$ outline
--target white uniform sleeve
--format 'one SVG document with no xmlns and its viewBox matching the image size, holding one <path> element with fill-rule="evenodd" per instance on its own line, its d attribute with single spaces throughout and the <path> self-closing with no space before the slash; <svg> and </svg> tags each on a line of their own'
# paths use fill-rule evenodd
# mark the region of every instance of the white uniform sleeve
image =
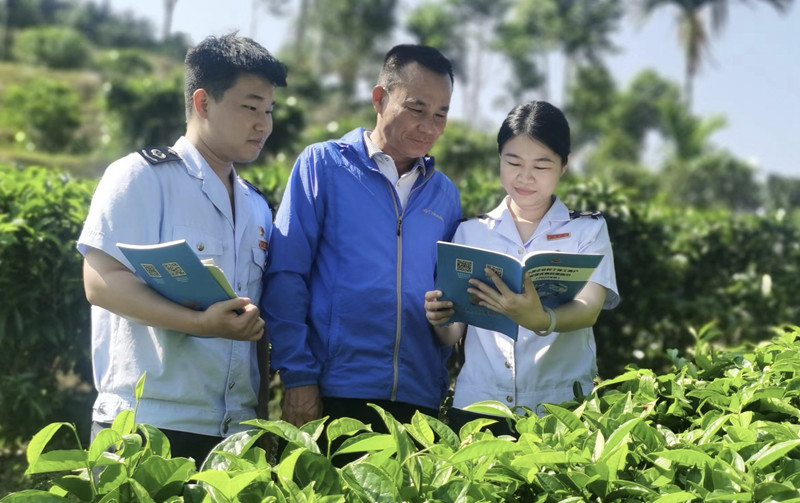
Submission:
<svg viewBox="0 0 800 503">
<path fill-rule="evenodd" d="M 107 169 L 100 181 L 93 196 L 89 212 L 77 244 L 78 249 L 83 255 L 89 246 L 103 251 L 132 269 L 131 265 L 116 246 L 117 242 L 136 244 L 149 244 L 159 242 L 160 234 L 160 222 L 163 211 L 161 188 L 153 169 L 170 169 L 166 166 L 152 167 L 142 160 L 138 154 L 132 154 L 111 164 Z"/>
<path fill-rule="evenodd" d="M 603 308 L 611 309 L 619 303 L 619 296 L 616 279 L 613 253 L 605 219 L 600 218 L 580 217 L 587 225 L 581 235 L 581 240 L 578 252 L 583 253 L 599 253 L 605 256 L 589 280 L 606 288 L 607 292 Z"/>
</svg>

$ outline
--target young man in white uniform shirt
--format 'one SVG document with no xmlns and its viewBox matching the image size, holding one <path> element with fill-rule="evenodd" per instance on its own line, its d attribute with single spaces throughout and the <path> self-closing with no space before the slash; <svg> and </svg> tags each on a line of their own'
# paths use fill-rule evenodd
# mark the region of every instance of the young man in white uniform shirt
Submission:
<svg viewBox="0 0 800 503">
<path fill-rule="evenodd" d="M 124 410 L 135 408 L 134 388 L 139 378 L 146 373 L 144 392 L 138 406 L 136 421 L 160 428 L 171 442 L 172 455 L 192 457 L 199 464 L 222 438 L 245 428 L 238 423 L 255 418 L 260 392 L 265 394 L 266 366 L 259 371 L 256 342 L 263 338 L 265 325 L 256 306 L 259 300 L 271 229 L 271 212 L 264 197 L 235 174 L 233 163 L 254 161 L 272 130 L 274 86 L 285 86 L 286 67 L 253 40 L 232 35 L 209 37 L 188 52 L 186 59 L 187 132 L 173 147 L 146 148 L 110 164 L 98 185 L 77 247 L 84 256 L 84 286 L 92 308 L 92 350 L 95 384 L 99 394 L 93 409 L 93 436 Z M 152 244 L 185 238 L 200 258 L 213 258 L 226 274 L 238 297 L 212 305 L 206 311 L 195 311 L 163 298 L 138 278 L 115 243 Z"/>
</svg>

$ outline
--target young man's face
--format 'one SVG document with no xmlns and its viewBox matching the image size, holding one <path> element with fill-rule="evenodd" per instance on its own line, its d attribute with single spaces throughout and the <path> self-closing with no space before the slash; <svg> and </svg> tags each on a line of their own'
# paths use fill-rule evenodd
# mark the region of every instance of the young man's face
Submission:
<svg viewBox="0 0 800 503">
<path fill-rule="evenodd" d="M 377 125 L 371 138 L 382 151 L 393 158 L 398 165 L 427 154 L 443 131 L 446 125 L 452 91 L 452 86 L 449 76 L 434 72 L 416 63 L 412 63 L 404 68 L 406 82 L 396 85 L 390 92 L 382 87 L 376 89 L 373 93 L 373 103 L 378 113 Z"/>
<path fill-rule="evenodd" d="M 272 113 L 274 105 L 274 87 L 269 81 L 251 74 L 243 74 L 235 82 L 233 86 L 225 91 L 219 102 L 209 95 L 207 100 L 206 131 L 203 140 L 218 159 L 224 162 L 245 163 L 256 159 L 272 131 L 273 124 Z"/>
</svg>

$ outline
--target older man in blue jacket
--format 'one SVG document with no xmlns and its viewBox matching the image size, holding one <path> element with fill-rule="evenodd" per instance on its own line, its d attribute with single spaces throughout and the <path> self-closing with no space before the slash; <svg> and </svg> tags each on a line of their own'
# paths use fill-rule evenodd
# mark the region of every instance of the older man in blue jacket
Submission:
<svg viewBox="0 0 800 503">
<path fill-rule="evenodd" d="M 318 417 L 354 417 L 380 428 L 377 414 L 366 404 L 377 403 L 401 421 L 408 421 L 416 410 L 435 416 L 449 385 L 445 362 L 449 350 L 438 343 L 424 314 L 424 293 L 433 288 L 436 259 L 436 240 L 450 240 L 461 215 L 458 189 L 446 176 L 434 169 L 433 159 L 426 155 L 445 128 L 453 86 L 451 62 L 434 48 L 416 45 L 401 45 L 389 50 L 371 98 L 378 117 L 374 130 L 356 129 L 337 140 L 311 145 L 298 157 L 276 218 L 262 304 L 271 338 L 273 368 L 278 370 L 285 388 L 282 418 L 298 426 Z"/>
</svg>

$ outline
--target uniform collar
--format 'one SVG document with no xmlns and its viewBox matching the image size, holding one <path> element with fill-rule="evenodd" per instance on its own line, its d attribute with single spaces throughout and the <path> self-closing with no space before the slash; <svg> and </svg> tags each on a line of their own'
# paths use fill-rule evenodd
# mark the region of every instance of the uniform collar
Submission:
<svg viewBox="0 0 800 503">
<path fill-rule="evenodd" d="M 486 214 L 486 217 L 495 221 L 494 227 L 500 234 L 517 243 L 520 239 L 519 233 L 515 225 L 508 206 L 509 196 L 506 196 L 495 209 Z M 543 217 L 531 239 L 550 228 L 553 222 L 564 221 L 570 221 L 569 211 L 565 204 L 554 194 L 552 205 Z"/>
<path fill-rule="evenodd" d="M 569 210 L 563 202 L 555 195 L 553 195 L 553 202 L 550 208 L 543 217 L 541 221 L 570 221 Z M 495 220 L 500 221 L 505 219 L 513 221 L 507 204 L 509 200 L 509 196 L 506 196 L 496 208 L 486 214 L 487 217 Z"/>
<path fill-rule="evenodd" d="M 173 147 L 183 160 L 182 164 L 189 175 L 202 181 L 203 191 L 211 201 L 229 221 L 233 227 L 234 220 L 228 195 L 222 183 L 216 174 L 196 147 L 185 137 L 181 136 Z M 241 215 L 248 216 L 241 212 L 240 205 L 245 202 L 240 195 L 250 196 L 251 188 L 239 177 L 234 167 L 232 171 L 235 210 L 238 220 L 244 225 Z"/>
<path fill-rule="evenodd" d="M 201 180 L 206 178 L 210 174 L 214 172 L 205 159 L 200 153 L 198 149 L 185 137 L 181 136 L 172 148 L 182 157 L 184 167 L 190 175 Z"/>
<path fill-rule="evenodd" d="M 184 161 L 184 165 L 188 173 L 194 177 L 202 180 L 212 175 L 216 176 L 216 174 L 196 147 L 185 137 L 181 136 L 172 148 L 177 152 Z M 243 190 L 246 195 L 250 195 L 251 188 L 239 177 L 234 165 L 232 175 L 235 187 L 237 185 Z"/>
</svg>

